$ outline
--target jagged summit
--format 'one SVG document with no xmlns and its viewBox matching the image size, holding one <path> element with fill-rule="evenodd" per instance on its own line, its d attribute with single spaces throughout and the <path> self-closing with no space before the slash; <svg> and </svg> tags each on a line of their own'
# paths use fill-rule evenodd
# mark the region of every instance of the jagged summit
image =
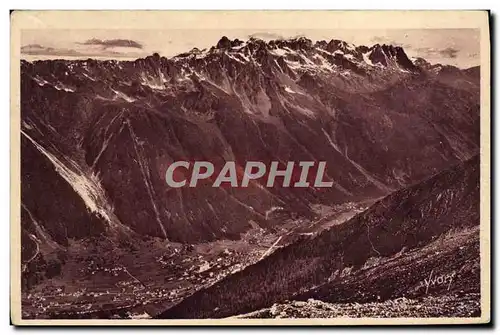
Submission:
<svg viewBox="0 0 500 335">
<path fill-rule="evenodd" d="M 346 53 L 359 52 L 366 52 L 368 51 L 382 48 L 387 54 L 404 53 L 403 47 L 390 45 L 382 44 L 384 45 L 377 44 L 370 46 L 361 45 L 357 46 L 339 39 L 321 40 L 314 42 L 309 38 L 302 36 L 285 39 L 275 39 L 267 41 L 256 37 L 251 37 L 246 41 L 242 41 L 237 38 L 233 40 L 230 39 L 226 36 L 222 36 L 220 40 L 210 49 L 215 50 L 228 50 L 232 48 L 239 49 L 240 46 L 248 46 L 251 48 L 265 47 L 270 50 L 286 47 L 296 51 L 302 50 L 306 51 L 315 48 L 322 49 L 331 52 L 339 50 Z"/>
<path fill-rule="evenodd" d="M 196 48 L 189 52 L 177 55 L 173 59 L 186 58 L 209 58 L 219 54 L 224 54 L 241 63 L 256 62 L 260 64 L 276 61 L 281 66 L 292 67 L 292 71 L 301 68 L 301 70 L 311 70 L 311 65 L 316 65 L 320 69 L 332 72 L 336 70 L 342 71 L 347 70 L 357 74 L 365 74 L 373 70 L 390 69 L 416 73 L 420 70 L 409 58 L 402 47 L 383 44 L 376 44 L 370 47 L 363 45 L 358 46 L 338 39 L 313 41 L 305 37 L 297 37 L 286 39 L 277 39 L 266 41 L 252 36 L 246 42 L 238 39 L 231 40 L 227 36 L 223 36 L 218 42 L 207 51 L 201 52 Z"/>
<path fill-rule="evenodd" d="M 164 57 L 156 53 L 152 55 L 132 61 L 138 67 L 151 66 L 171 69 L 175 73 L 182 73 L 186 75 L 194 71 L 200 74 L 207 71 L 211 68 L 222 66 L 227 71 L 231 71 L 228 67 L 235 69 L 245 65 L 252 67 L 263 67 L 269 71 L 284 73 L 295 80 L 305 74 L 314 74 L 321 73 L 325 75 L 386 78 L 396 75 L 427 73 L 434 75 L 439 74 L 440 70 L 445 67 L 452 70 L 456 68 L 437 64 L 433 65 L 421 58 L 410 58 L 402 47 L 388 44 L 376 44 L 371 46 L 361 45 L 356 45 L 337 39 L 313 41 L 304 36 L 282 39 L 264 40 L 253 36 L 244 41 L 237 38 L 231 39 L 223 35 L 212 47 L 201 49 L 195 46 L 190 50 L 169 58 Z M 77 62 L 84 62 L 88 64 L 106 64 L 113 67 L 117 64 L 121 64 L 125 67 L 131 61 L 105 60 L 98 60 L 88 59 Z M 173 67 L 185 69 L 177 72 Z M 67 60 L 57 60 L 63 63 Z"/>
<path fill-rule="evenodd" d="M 353 93 L 378 91 L 401 81 L 422 76 L 464 89 L 476 89 L 478 78 L 477 68 L 466 72 L 452 66 L 438 64 L 434 65 L 421 58 L 410 59 L 402 47 L 384 44 L 376 44 L 372 46 L 359 46 L 337 39 L 314 41 L 305 37 L 298 37 L 265 41 L 254 36 L 245 41 L 224 36 L 214 46 L 204 49 L 195 48 L 170 58 L 163 57 L 157 53 L 134 61 L 102 60 L 58 60 L 29 62 L 21 61 L 25 74 L 31 74 L 37 85 L 47 88 L 52 87 L 59 91 L 73 92 L 78 91 L 93 91 L 102 86 L 97 95 L 105 99 L 117 99 L 131 102 L 149 97 L 148 91 L 152 90 L 161 95 L 175 95 L 178 90 L 189 92 L 199 90 L 201 86 L 211 90 L 218 89 L 229 95 L 239 94 L 234 86 L 264 87 L 268 85 L 263 79 L 280 82 L 275 88 L 288 94 L 320 89 L 323 85 L 332 85 L 345 92 Z"/>
</svg>

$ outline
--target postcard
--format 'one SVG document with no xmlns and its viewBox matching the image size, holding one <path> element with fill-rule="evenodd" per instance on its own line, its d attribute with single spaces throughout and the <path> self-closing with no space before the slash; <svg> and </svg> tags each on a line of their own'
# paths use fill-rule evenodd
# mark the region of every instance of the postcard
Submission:
<svg viewBox="0 0 500 335">
<path fill-rule="evenodd" d="M 490 63 L 489 13 L 485 11 L 12 11 L 11 16 L 11 318 L 13 325 L 284 325 L 481 324 L 490 323 Z"/>
</svg>

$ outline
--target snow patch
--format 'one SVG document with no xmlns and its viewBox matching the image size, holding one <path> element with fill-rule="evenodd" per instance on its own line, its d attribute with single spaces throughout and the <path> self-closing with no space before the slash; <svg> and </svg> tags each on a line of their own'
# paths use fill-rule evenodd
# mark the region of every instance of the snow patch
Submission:
<svg viewBox="0 0 500 335">
<path fill-rule="evenodd" d="M 288 52 L 289 51 L 279 48 L 278 49 L 274 49 L 269 52 L 277 56 L 283 56 L 287 54 Z"/>
<path fill-rule="evenodd" d="M 334 69 L 334 67 L 329 63 L 327 59 L 326 59 L 322 56 L 318 54 L 317 53 L 314 57 L 320 61 L 320 64 L 317 65 L 319 69 L 325 70 L 328 72 L 332 72 Z"/>
<path fill-rule="evenodd" d="M 33 78 L 38 85 L 43 87 L 44 85 L 49 84 L 50 84 L 49 82 L 44 79 L 37 76 Z"/>
<path fill-rule="evenodd" d="M 245 64 L 245 62 L 241 60 L 236 57 L 235 57 L 228 53 L 226 53 L 227 56 L 232 59 L 242 64 Z M 240 55 L 239 53 L 238 55 Z"/>
<path fill-rule="evenodd" d="M 116 95 L 117 97 L 122 99 L 128 102 L 134 102 L 136 99 L 133 98 L 128 96 L 125 94 L 123 92 L 112 89 L 112 90 Z"/>
<path fill-rule="evenodd" d="M 299 62 L 295 61 L 285 60 L 288 66 L 293 69 L 298 69 L 302 68 L 302 66 Z"/>
<path fill-rule="evenodd" d="M 85 73 L 82 73 L 83 75 L 84 76 L 92 81 L 96 81 L 96 79 L 92 77 Z"/>
<path fill-rule="evenodd" d="M 241 45 L 232 47 L 231 49 L 234 50 L 239 50 L 243 48 L 248 44 L 246 43 L 242 43 Z"/>
<path fill-rule="evenodd" d="M 75 90 L 69 87 L 62 84 L 57 84 L 53 86 L 55 87 L 54 88 L 60 91 L 63 90 L 67 92 L 75 92 Z"/>
<path fill-rule="evenodd" d="M 143 76 L 141 79 L 141 85 L 146 86 L 154 90 L 164 90 L 165 88 L 164 81 L 160 80 L 150 80 Z"/>
<path fill-rule="evenodd" d="M 38 150 L 53 164 L 55 169 L 63 179 L 65 179 L 68 183 L 81 198 L 90 212 L 98 214 L 108 222 L 111 224 L 112 222 L 105 208 L 100 204 L 105 198 L 105 194 L 96 175 L 92 174 L 88 177 L 81 171 L 76 168 L 76 172 L 66 166 L 66 165 L 28 135 L 21 129 L 22 134 L 33 143 Z"/>
</svg>

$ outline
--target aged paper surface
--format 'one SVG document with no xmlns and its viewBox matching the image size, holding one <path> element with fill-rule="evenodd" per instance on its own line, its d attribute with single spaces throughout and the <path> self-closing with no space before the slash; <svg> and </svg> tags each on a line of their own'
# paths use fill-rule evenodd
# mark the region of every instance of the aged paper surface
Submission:
<svg viewBox="0 0 500 335">
<path fill-rule="evenodd" d="M 490 49 L 488 11 L 18 11 L 11 14 L 11 314 L 14 325 L 319 325 L 484 323 L 490 320 Z"/>
</svg>

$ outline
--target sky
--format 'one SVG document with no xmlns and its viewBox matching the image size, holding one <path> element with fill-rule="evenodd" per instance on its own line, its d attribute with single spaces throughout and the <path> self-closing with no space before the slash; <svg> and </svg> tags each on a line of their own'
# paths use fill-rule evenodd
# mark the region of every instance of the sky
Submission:
<svg viewBox="0 0 500 335">
<path fill-rule="evenodd" d="M 316 29 L 312 30 L 280 29 L 253 30 L 245 29 L 170 29 L 166 30 L 150 29 L 103 29 L 99 30 L 85 29 L 42 29 L 38 30 L 23 30 L 21 37 L 21 58 L 29 60 L 62 58 L 69 59 L 84 59 L 88 58 L 107 59 L 134 59 L 147 56 L 156 52 L 165 57 L 171 57 L 196 47 L 202 49 L 214 46 L 223 35 L 231 39 L 237 38 L 244 40 L 255 37 L 267 40 L 303 36 L 315 41 L 337 39 L 358 45 L 390 44 L 402 46 L 409 57 L 421 57 L 432 63 L 448 64 L 464 68 L 480 65 L 480 29 L 392 29 L 388 30 L 376 29 L 334 29 Z"/>
</svg>

